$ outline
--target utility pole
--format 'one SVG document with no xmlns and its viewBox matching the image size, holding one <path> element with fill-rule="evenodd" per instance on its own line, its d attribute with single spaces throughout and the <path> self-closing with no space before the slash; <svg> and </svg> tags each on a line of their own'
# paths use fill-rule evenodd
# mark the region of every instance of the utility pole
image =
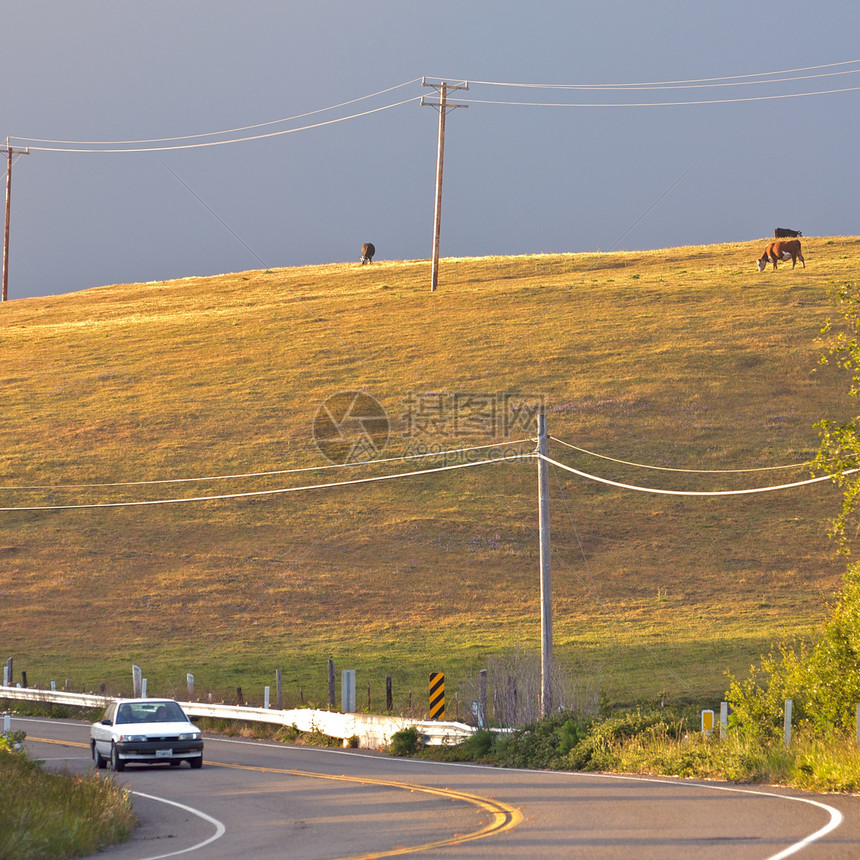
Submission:
<svg viewBox="0 0 860 860">
<path fill-rule="evenodd" d="M 13 155 L 29 154 L 29 148 L 23 149 L 16 149 L 10 145 L 9 137 L 6 137 L 6 149 L 0 148 L 0 151 L 5 151 L 7 156 L 5 207 L 5 218 L 2 273 L 2 295 L 0 301 L 4 302 L 8 300 L 8 270 L 11 200 L 11 186 Z"/>
<path fill-rule="evenodd" d="M 437 153 L 436 186 L 435 198 L 433 244 L 431 276 L 431 292 L 436 291 L 438 282 L 439 249 L 440 233 L 442 188 L 446 115 L 449 110 L 460 107 L 465 109 L 468 105 L 461 104 L 449 104 L 447 98 L 449 91 L 470 89 L 467 82 L 457 85 L 452 85 L 445 82 L 438 84 L 429 83 L 422 77 L 422 86 L 431 87 L 438 90 L 440 95 L 440 102 L 426 102 L 422 96 L 420 106 L 431 106 L 439 109 L 439 119 Z"/>
<path fill-rule="evenodd" d="M 545 413 L 542 409 L 538 416 L 538 467 L 540 558 L 541 653 L 541 683 L 540 716 L 547 716 L 552 710 L 553 641 L 552 618 L 550 523 L 548 481 L 548 467 L 545 458 L 548 454 L 548 438 Z"/>
</svg>

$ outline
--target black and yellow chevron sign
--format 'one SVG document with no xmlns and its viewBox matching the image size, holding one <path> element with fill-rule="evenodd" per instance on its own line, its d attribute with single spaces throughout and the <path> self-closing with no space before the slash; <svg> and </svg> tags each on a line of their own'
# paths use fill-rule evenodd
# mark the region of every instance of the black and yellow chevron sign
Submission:
<svg viewBox="0 0 860 860">
<path fill-rule="evenodd" d="M 438 672 L 430 673 L 429 680 L 430 716 L 431 719 L 445 719 L 444 673 Z"/>
</svg>

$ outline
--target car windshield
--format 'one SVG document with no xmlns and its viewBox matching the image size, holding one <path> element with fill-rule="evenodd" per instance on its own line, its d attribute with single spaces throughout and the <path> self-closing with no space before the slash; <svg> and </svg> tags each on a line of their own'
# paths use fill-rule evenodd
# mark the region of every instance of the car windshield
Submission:
<svg viewBox="0 0 860 860">
<path fill-rule="evenodd" d="M 116 724 L 159 722 L 188 722 L 184 714 L 177 702 L 141 702 L 139 703 L 124 703 L 118 708 Z"/>
</svg>

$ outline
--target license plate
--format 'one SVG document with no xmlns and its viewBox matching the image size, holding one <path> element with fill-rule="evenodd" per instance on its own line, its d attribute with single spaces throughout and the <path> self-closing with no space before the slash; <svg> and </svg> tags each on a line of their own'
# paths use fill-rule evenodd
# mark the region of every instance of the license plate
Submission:
<svg viewBox="0 0 860 860">
<path fill-rule="evenodd" d="M 173 755 L 173 749 L 158 749 L 155 753 L 156 757 L 169 757 Z"/>
</svg>

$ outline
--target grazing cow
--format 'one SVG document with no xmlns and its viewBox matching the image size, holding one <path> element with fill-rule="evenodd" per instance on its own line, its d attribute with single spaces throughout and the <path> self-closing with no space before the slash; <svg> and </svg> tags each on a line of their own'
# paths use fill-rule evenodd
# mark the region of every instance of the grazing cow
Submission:
<svg viewBox="0 0 860 860">
<path fill-rule="evenodd" d="M 802 237 L 802 232 L 786 228 L 782 228 L 778 227 L 774 229 L 774 239 L 789 238 L 793 238 Z"/>
<path fill-rule="evenodd" d="M 375 246 L 371 243 L 367 242 L 362 245 L 361 254 L 361 265 L 372 263 L 372 259 L 375 253 Z"/>
<path fill-rule="evenodd" d="M 778 260 L 788 261 L 790 258 L 792 262 L 792 270 L 795 266 L 796 260 L 800 260 L 805 269 L 805 261 L 801 251 L 801 244 L 799 240 L 795 239 L 776 241 L 768 244 L 764 252 L 757 262 L 759 272 L 763 271 L 766 267 L 768 262 L 772 262 L 774 270 L 776 269 Z"/>
</svg>

